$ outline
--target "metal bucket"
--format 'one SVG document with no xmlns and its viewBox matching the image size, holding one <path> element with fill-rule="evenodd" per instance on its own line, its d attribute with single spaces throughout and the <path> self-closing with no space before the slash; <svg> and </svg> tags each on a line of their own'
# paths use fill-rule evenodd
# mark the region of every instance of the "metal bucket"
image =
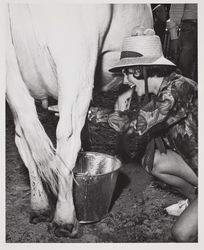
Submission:
<svg viewBox="0 0 204 250">
<path fill-rule="evenodd" d="M 122 165 L 120 160 L 115 157 L 106 154 L 94 152 L 84 152 L 80 153 L 74 169 L 73 169 L 76 181 L 76 184 L 74 181 L 73 194 L 74 199 L 76 214 L 77 218 L 80 223 L 90 223 L 94 222 L 99 221 L 107 215 L 110 205 L 118 174 L 119 169 Z"/>
</svg>

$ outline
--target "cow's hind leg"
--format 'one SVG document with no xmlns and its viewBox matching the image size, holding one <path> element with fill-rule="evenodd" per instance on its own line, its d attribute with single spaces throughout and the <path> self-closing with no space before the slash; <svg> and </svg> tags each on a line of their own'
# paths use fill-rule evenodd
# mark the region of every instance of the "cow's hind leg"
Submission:
<svg viewBox="0 0 204 250">
<path fill-rule="evenodd" d="M 35 224 L 39 222 L 47 221 L 51 221 L 51 210 L 49 204 L 48 198 L 43 186 L 42 181 L 37 171 L 37 169 L 34 161 L 33 160 L 32 156 L 25 139 L 23 135 L 22 129 L 20 127 L 17 121 L 16 122 L 16 130 L 15 141 L 22 159 L 29 171 L 30 184 L 31 190 L 31 204 L 30 223 L 31 223 Z"/>
<path fill-rule="evenodd" d="M 29 174 L 31 191 L 31 207 L 30 222 L 35 224 L 42 221 L 50 221 L 51 213 L 47 195 L 45 191 L 40 177 L 37 168 L 36 163 L 33 158 L 32 151 L 30 148 L 25 136 L 27 128 L 21 123 L 24 119 L 29 121 L 32 124 L 32 122 L 27 116 L 30 116 L 30 112 L 33 112 L 29 108 L 29 114 L 22 112 L 27 115 L 24 117 L 21 117 L 21 112 L 18 112 L 18 109 L 14 103 L 12 103 L 12 98 L 8 89 L 7 94 L 7 98 L 11 108 L 14 116 L 15 126 L 15 139 L 16 145 L 23 161 L 28 170 Z M 25 98 L 23 104 L 27 108 L 28 108 Z M 29 132 L 35 134 L 35 130 Z M 21 99 L 23 95 L 21 92 Z M 32 128 L 32 125 L 29 126 Z"/>
<path fill-rule="evenodd" d="M 37 222 L 40 220 L 45 220 L 45 217 L 49 216 L 50 211 L 47 196 L 45 192 L 41 181 L 38 174 L 41 173 L 41 177 L 52 179 L 52 174 L 51 169 L 49 172 L 49 163 L 53 161 L 54 156 L 52 143 L 47 136 L 38 118 L 35 105 L 34 100 L 30 95 L 26 86 L 20 74 L 13 45 L 10 40 L 8 43 L 7 57 L 6 92 L 6 97 L 13 114 L 16 127 L 16 144 L 24 162 L 29 172 L 31 188 L 31 203 L 32 215 L 31 222 Z"/>
<path fill-rule="evenodd" d="M 81 83 L 81 85 L 78 89 L 76 86 L 66 86 L 64 93 L 69 95 L 69 98 L 60 98 L 59 103 L 59 107 L 60 117 L 57 129 L 57 153 L 63 161 L 67 168 L 67 169 L 63 176 L 59 176 L 59 188 L 58 199 L 54 219 L 55 234 L 60 237 L 61 236 L 65 237 L 67 236 L 72 237 L 76 235 L 78 230 L 78 223 L 76 217 L 73 199 L 73 181 L 72 169 L 74 168 L 77 156 L 79 151 L 81 147 L 81 142 L 80 137 L 82 128 L 83 128 L 87 112 L 91 98 L 92 88 L 91 84 L 83 87 Z M 72 91 L 72 95 L 69 94 Z"/>
<path fill-rule="evenodd" d="M 72 170 L 76 161 L 77 153 L 74 148 L 73 126 L 72 122 L 73 110 L 73 105 L 76 98 L 72 98 L 67 99 L 66 104 L 62 102 L 62 105 L 59 105 L 60 116 L 59 121 L 57 128 L 57 154 L 61 161 L 61 166 L 57 166 L 61 169 L 61 173 L 63 170 L 63 174 L 58 176 L 58 184 L 59 188 L 58 197 L 54 219 L 53 223 L 55 235 L 59 237 L 71 237 L 75 236 L 78 230 L 76 216 L 74 206 L 73 198 L 72 194 L 73 180 Z"/>
</svg>

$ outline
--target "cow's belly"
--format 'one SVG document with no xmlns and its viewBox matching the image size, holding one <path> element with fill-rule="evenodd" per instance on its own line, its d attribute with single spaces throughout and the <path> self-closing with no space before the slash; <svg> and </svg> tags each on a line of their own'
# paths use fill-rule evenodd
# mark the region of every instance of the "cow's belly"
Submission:
<svg viewBox="0 0 204 250">
<path fill-rule="evenodd" d="M 27 5 L 10 5 L 10 11 L 11 33 L 21 75 L 24 81 L 32 96 L 37 99 L 42 99 L 46 97 L 51 96 L 57 99 L 57 91 L 58 93 L 57 81 L 56 66 L 51 54 L 48 46 L 42 32 L 31 17 Z"/>
<path fill-rule="evenodd" d="M 32 96 L 36 98 L 43 98 L 49 95 L 57 98 L 58 90 L 57 74 L 56 69 L 59 65 L 59 60 L 67 63 L 65 54 L 61 53 L 60 47 L 65 46 L 62 40 L 66 41 L 66 46 L 64 49 L 69 57 L 69 62 L 68 67 L 73 67 L 73 62 L 79 63 L 75 59 L 74 50 L 80 55 L 80 61 L 85 61 L 84 58 L 90 52 L 79 51 L 79 47 L 91 52 L 89 56 L 91 61 L 96 57 L 102 43 L 104 35 L 109 26 L 111 19 L 111 9 L 110 5 L 69 5 L 65 6 L 59 5 L 54 6 L 50 5 L 15 5 L 10 5 L 10 12 L 11 32 L 17 58 L 22 77 L 28 88 Z M 92 71 L 94 68 L 94 64 L 89 70 Z M 83 44 L 79 44 L 80 40 Z"/>
<path fill-rule="evenodd" d="M 67 46 L 72 45 L 77 51 L 79 46 L 75 45 L 75 41 L 77 37 L 85 43 L 81 47 L 88 51 L 92 45 L 90 59 L 96 56 L 98 49 L 102 52 L 101 60 L 99 64 L 99 69 L 96 75 L 96 82 L 101 85 L 105 85 L 113 79 L 113 74 L 107 71 L 119 60 L 122 46 L 123 37 L 130 35 L 133 27 L 140 25 L 147 27 L 152 28 L 152 18 L 151 13 L 147 6 L 138 4 L 139 5 L 117 5 L 112 8 L 107 5 L 100 5 L 84 7 L 80 5 L 73 7 L 61 7 L 59 4 L 56 9 L 49 6 L 40 8 L 36 7 L 28 8 L 27 5 L 12 5 L 10 12 L 11 27 L 14 45 L 18 61 L 22 76 L 26 84 L 32 95 L 36 98 L 43 98 L 50 95 L 56 98 L 58 90 L 56 68 L 55 61 L 58 66 L 58 58 L 61 54 L 55 49 L 59 44 L 59 40 L 66 38 Z M 85 52 L 81 52 L 81 57 L 85 56 Z M 76 57 L 71 50 L 72 57 Z M 106 34 L 104 42 L 102 42 L 105 34 Z"/>
</svg>

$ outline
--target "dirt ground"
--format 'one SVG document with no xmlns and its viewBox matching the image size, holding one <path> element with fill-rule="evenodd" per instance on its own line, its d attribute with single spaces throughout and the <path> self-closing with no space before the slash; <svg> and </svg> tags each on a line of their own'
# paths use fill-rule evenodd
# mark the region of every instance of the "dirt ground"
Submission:
<svg viewBox="0 0 204 250">
<path fill-rule="evenodd" d="M 29 223 L 30 201 L 30 191 L 28 173 L 17 151 L 14 141 L 14 126 L 12 117 L 10 111 L 7 106 L 6 119 L 6 243 L 17 242 L 27 243 L 42 242 L 75 243 L 116 242 L 120 243 L 125 242 L 172 242 L 174 241 L 171 235 L 171 228 L 174 223 L 176 218 L 167 214 L 164 210 L 165 207 L 176 202 L 183 198 L 166 187 L 161 188 L 157 181 L 147 174 L 136 160 L 137 156 L 133 159 L 124 159 L 122 168 L 119 173 L 109 213 L 100 222 L 89 224 L 81 224 L 77 237 L 73 239 L 67 238 L 57 238 L 53 233 L 51 229 L 51 223 L 45 222 L 34 225 Z M 116 135 L 111 133 L 107 128 L 90 126 L 89 131 L 92 143 L 92 151 L 107 152 L 114 155 L 116 148 Z M 39 110 L 39 117 L 49 136 L 55 144 L 55 130 L 58 118 L 52 114 Z M 101 96 L 95 95 L 94 100 L 94 106 L 98 103 L 103 107 L 106 103 L 110 108 L 115 100 L 110 96 Z"/>
</svg>

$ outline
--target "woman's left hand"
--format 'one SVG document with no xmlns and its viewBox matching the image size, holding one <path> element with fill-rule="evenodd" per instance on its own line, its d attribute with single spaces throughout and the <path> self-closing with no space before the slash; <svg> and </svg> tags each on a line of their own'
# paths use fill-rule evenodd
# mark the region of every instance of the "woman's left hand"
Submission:
<svg viewBox="0 0 204 250">
<path fill-rule="evenodd" d="M 94 123 L 108 123 L 108 121 L 109 113 L 112 112 L 108 109 L 104 109 L 97 107 L 91 107 L 88 112 L 88 120 Z"/>
</svg>

